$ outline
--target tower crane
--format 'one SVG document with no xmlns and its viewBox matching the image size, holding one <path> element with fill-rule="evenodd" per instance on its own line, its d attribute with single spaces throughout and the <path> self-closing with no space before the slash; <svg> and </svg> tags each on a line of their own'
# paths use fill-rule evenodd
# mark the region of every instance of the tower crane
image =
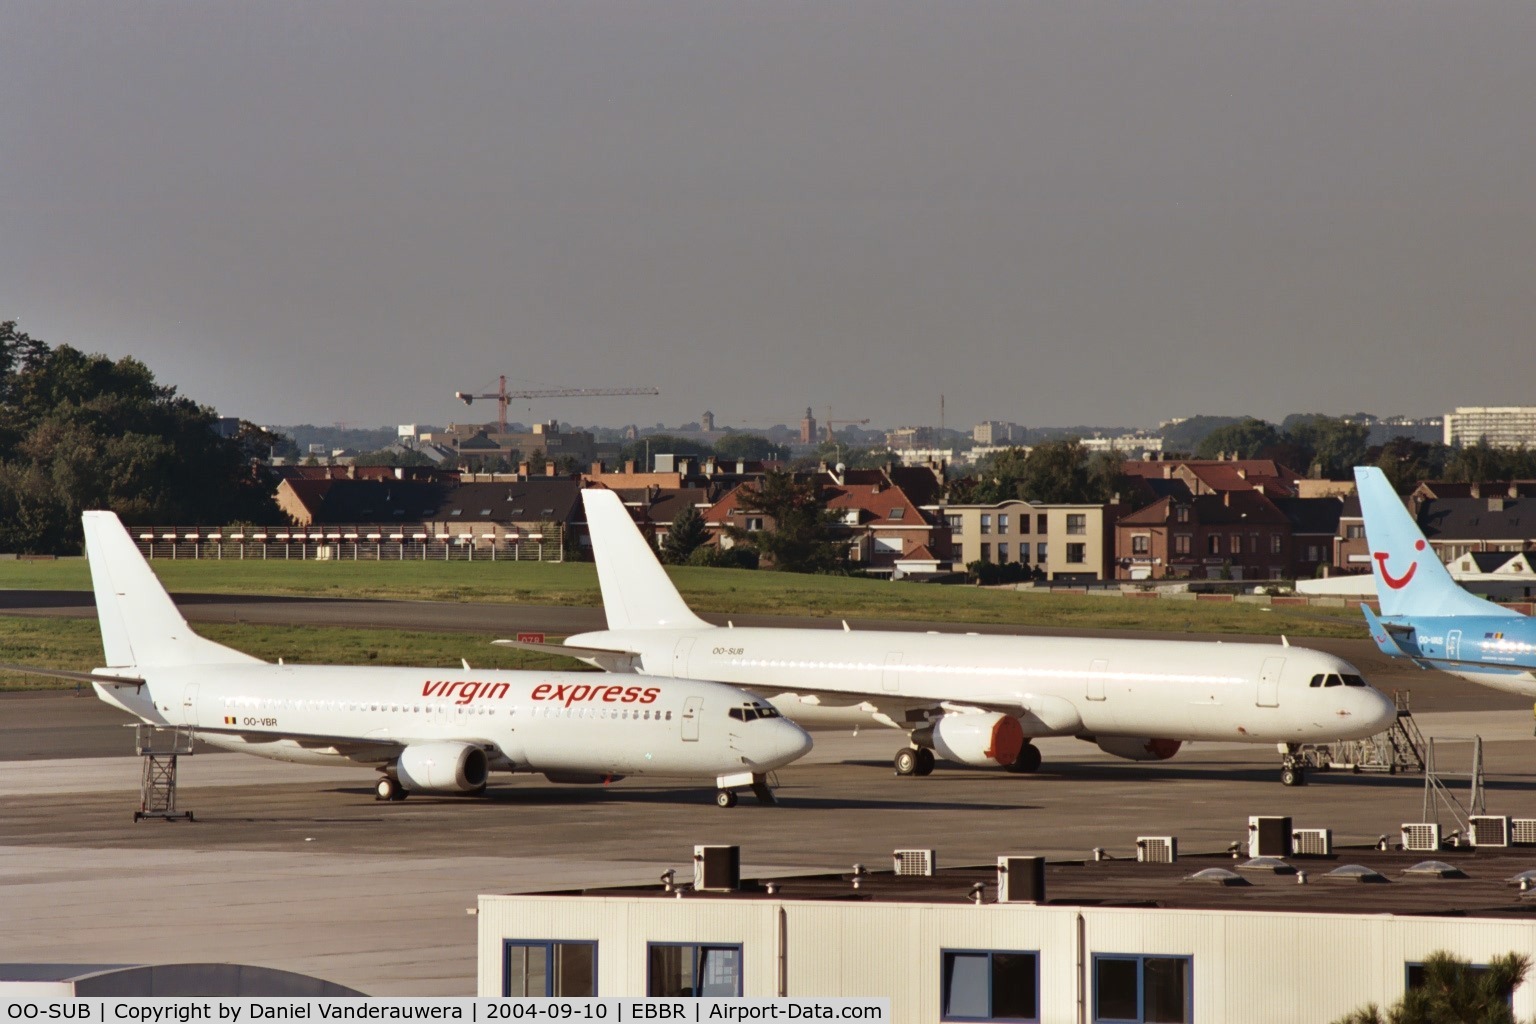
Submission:
<svg viewBox="0 0 1536 1024">
<path fill-rule="evenodd" d="M 870 422 L 870 418 L 856 419 L 833 419 L 829 418 L 823 421 L 824 440 L 829 442 L 835 440 L 835 428 L 836 424 L 864 426 Z"/>
<path fill-rule="evenodd" d="M 653 387 L 607 388 L 563 388 L 511 391 L 507 391 L 507 379 L 505 375 L 500 375 L 498 392 L 488 393 L 470 393 L 456 390 L 455 397 L 468 405 L 477 399 L 498 401 L 498 423 L 499 433 L 506 433 L 507 407 L 511 400 L 518 399 L 647 395 L 659 395 L 659 390 Z"/>
</svg>

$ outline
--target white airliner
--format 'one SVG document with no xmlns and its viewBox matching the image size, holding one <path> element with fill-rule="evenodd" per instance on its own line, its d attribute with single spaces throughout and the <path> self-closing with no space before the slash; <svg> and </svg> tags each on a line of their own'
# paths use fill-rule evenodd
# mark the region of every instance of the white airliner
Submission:
<svg viewBox="0 0 1536 1024">
<path fill-rule="evenodd" d="M 198 739 L 215 747 L 298 763 L 372 766 L 380 773 L 375 791 L 380 800 L 402 799 L 410 792 L 475 793 L 485 789 L 491 771 L 542 773 L 555 782 L 601 782 L 626 776 L 716 778 L 720 806 L 735 805 L 735 787 L 751 785 L 761 800 L 771 802 L 764 775 L 809 751 L 810 736 L 757 697 L 723 684 L 667 678 L 615 684 L 612 678 L 589 672 L 539 672 L 428 668 L 273 665 L 200 637 L 191 630 L 113 513 L 85 512 L 84 528 L 107 667 L 93 673 L 52 673 L 90 681 L 101 698 L 149 723 L 193 728 Z"/>
<path fill-rule="evenodd" d="M 1033 738 L 1070 735 L 1093 741 L 1109 754 L 1133 760 L 1163 760 L 1174 755 L 1184 741 L 1234 741 L 1277 745 L 1282 753 L 1282 781 L 1291 786 L 1305 781 L 1296 746 L 1367 737 L 1387 729 L 1397 719 L 1394 701 L 1366 684 L 1354 667 L 1331 654 L 1277 644 L 943 634 L 858 630 L 716 627 L 696 617 L 680 597 L 617 495 L 608 490 L 585 490 L 583 496 L 609 629 L 570 636 L 563 645 L 520 645 L 563 652 L 608 670 L 724 681 L 760 692 L 789 717 L 811 726 L 875 721 L 907 732 L 910 741 L 893 759 L 898 775 L 925 775 L 932 771 L 935 751 L 954 762 L 1031 773 L 1042 761 Z"/>
</svg>

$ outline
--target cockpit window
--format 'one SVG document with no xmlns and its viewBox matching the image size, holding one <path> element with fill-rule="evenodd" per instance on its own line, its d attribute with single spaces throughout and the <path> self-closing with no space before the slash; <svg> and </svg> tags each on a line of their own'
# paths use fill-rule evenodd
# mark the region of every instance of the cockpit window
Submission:
<svg viewBox="0 0 1536 1024">
<path fill-rule="evenodd" d="M 736 707 L 729 710 L 729 716 L 733 719 L 746 722 L 762 719 L 781 717 L 780 712 L 769 704 L 755 704 Z"/>
<path fill-rule="evenodd" d="M 1323 685 L 1324 676 L 1320 674 L 1312 676 L 1308 686 L 1312 688 L 1317 688 Z"/>
<path fill-rule="evenodd" d="M 1346 674 L 1342 676 L 1344 685 L 1349 686 L 1363 687 L 1367 686 L 1366 681 L 1360 675 Z"/>
<path fill-rule="evenodd" d="M 1326 687 L 1334 687 L 1343 685 L 1343 680 L 1339 675 L 1333 674 L 1329 674 L 1326 678 L 1324 685 Z"/>
</svg>

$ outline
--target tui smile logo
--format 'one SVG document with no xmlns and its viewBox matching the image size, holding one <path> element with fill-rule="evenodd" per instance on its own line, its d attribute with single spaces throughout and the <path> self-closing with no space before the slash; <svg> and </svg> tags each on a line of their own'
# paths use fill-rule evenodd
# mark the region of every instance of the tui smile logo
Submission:
<svg viewBox="0 0 1536 1024">
<path fill-rule="evenodd" d="M 1417 568 L 1417 559 L 1411 562 L 1406 572 L 1400 577 L 1394 577 L 1387 568 L 1387 561 L 1390 556 L 1389 552 L 1373 552 L 1373 558 L 1377 561 L 1380 574 L 1382 579 L 1390 589 L 1397 590 L 1404 588 L 1410 583 L 1414 576 Z M 1422 539 L 1418 539 L 1414 546 L 1416 551 L 1423 551 L 1427 543 Z"/>
</svg>

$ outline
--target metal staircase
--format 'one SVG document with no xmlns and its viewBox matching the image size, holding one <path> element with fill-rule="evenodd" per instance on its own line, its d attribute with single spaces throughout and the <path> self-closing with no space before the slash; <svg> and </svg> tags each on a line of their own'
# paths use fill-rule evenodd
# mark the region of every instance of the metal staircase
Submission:
<svg viewBox="0 0 1536 1024">
<path fill-rule="evenodd" d="M 176 806 L 177 764 L 178 756 L 189 756 L 193 753 L 194 735 L 190 729 L 166 728 L 148 724 L 137 724 L 135 728 L 135 751 L 143 760 L 140 808 L 134 813 L 133 820 L 137 822 L 145 818 L 159 818 L 165 820 L 194 820 L 193 812 L 178 810 Z"/>
<path fill-rule="evenodd" d="M 1304 752 L 1312 767 L 1337 770 L 1385 772 L 1391 774 L 1402 772 L 1422 772 L 1425 768 L 1428 745 L 1412 716 L 1409 690 L 1393 691 L 1398 717 L 1387 731 L 1364 739 L 1314 747 Z"/>
</svg>

